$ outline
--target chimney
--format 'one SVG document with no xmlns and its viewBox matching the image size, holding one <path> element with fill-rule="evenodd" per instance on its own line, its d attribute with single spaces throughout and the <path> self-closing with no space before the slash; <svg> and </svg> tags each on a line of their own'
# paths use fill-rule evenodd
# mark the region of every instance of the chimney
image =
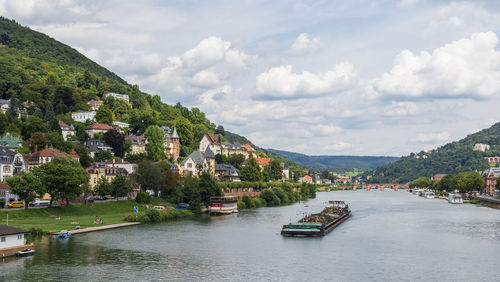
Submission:
<svg viewBox="0 0 500 282">
<path fill-rule="evenodd" d="M 38 150 L 38 145 L 35 145 L 34 150 L 34 152 L 37 152 Z"/>
</svg>

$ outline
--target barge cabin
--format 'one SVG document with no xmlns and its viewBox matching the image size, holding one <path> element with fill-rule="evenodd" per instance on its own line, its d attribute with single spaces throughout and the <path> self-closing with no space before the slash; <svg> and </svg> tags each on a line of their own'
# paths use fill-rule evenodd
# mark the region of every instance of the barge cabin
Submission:
<svg viewBox="0 0 500 282">
<path fill-rule="evenodd" d="M 209 213 L 212 215 L 218 215 L 236 213 L 238 212 L 237 203 L 237 197 L 231 196 L 224 196 L 220 197 L 212 197 L 210 198 L 210 202 Z"/>
</svg>

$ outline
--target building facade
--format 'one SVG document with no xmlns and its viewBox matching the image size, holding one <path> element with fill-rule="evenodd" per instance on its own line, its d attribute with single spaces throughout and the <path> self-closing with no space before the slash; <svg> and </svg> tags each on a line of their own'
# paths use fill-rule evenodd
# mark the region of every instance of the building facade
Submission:
<svg viewBox="0 0 500 282">
<path fill-rule="evenodd" d="M 96 163 L 90 167 L 86 168 L 87 173 L 88 172 L 90 177 L 89 182 L 89 186 L 91 190 L 94 190 L 96 185 L 98 185 L 99 179 L 103 178 L 107 180 L 109 184 L 118 175 L 128 176 L 128 172 L 125 168 L 116 166 L 114 164 L 100 163 Z"/>
<path fill-rule="evenodd" d="M 72 113 L 72 118 L 74 121 L 81 122 L 86 122 L 87 120 L 94 121 L 95 121 L 95 119 L 96 111 L 80 111 Z"/>
<path fill-rule="evenodd" d="M 121 99 L 127 102 L 128 104 L 129 102 L 129 96 L 126 94 L 111 93 L 107 93 L 106 92 L 105 97 L 112 97 L 116 99 Z"/>
<path fill-rule="evenodd" d="M 89 138 L 94 138 L 94 135 L 98 133 L 105 133 L 108 131 L 113 129 L 114 128 L 108 125 L 109 124 L 94 123 L 93 124 L 86 128 L 86 133 L 91 137 Z"/>
<path fill-rule="evenodd" d="M 38 150 L 36 146 L 34 153 L 23 155 L 26 163 L 26 170 L 31 171 L 33 167 L 36 167 L 43 164 L 51 162 L 53 158 L 58 157 L 70 157 L 78 161 L 79 161 L 79 156 L 74 150 L 69 154 L 66 153 L 57 149 L 46 147 L 42 150 Z"/>
<path fill-rule="evenodd" d="M 24 159 L 22 155 L 16 152 L 5 147 L 0 147 L 0 182 L 4 182 L 5 178 L 20 174 L 20 173 L 26 169 L 26 165 Z"/>
<path fill-rule="evenodd" d="M 486 194 L 491 196 L 495 196 L 496 194 L 496 188 L 497 178 L 500 177 L 500 168 L 494 167 L 493 167 L 480 173 L 484 179 L 484 184 L 483 188 L 480 192 L 483 194 Z"/>
<path fill-rule="evenodd" d="M 76 134 L 75 127 L 74 129 L 73 125 L 68 125 L 62 121 L 60 119 L 59 122 L 59 127 L 60 125 L 62 135 L 64 139 L 65 140 L 67 141 L 70 137 L 71 136 L 75 136 Z"/>
<path fill-rule="evenodd" d="M 163 129 L 164 133 L 165 142 L 164 145 L 165 151 L 165 155 L 169 158 L 174 159 L 172 160 L 177 161 L 178 158 L 180 153 L 180 138 L 175 127 L 173 131 L 169 128 L 170 127 L 165 126 L 160 127 Z"/>
<path fill-rule="evenodd" d="M 141 136 L 127 135 L 129 136 L 125 136 L 125 141 L 130 141 L 131 143 L 131 149 L 130 154 L 134 155 L 135 154 L 147 153 L 146 152 L 146 146 L 147 140 L 145 136 Z"/>
</svg>

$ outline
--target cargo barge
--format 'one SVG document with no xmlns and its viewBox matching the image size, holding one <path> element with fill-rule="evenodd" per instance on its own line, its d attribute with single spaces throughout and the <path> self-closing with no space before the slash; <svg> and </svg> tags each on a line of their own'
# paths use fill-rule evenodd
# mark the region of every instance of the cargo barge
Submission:
<svg viewBox="0 0 500 282">
<path fill-rule="evenodd" d="M 210 199 L 210 203 L 209 208 L 208 210 L 211 215 L 221 215 L 234 213 L 238 213 L 237 201 L 237 197 L 231 196 L 223 196 L 221 197 L 211 197 Z"/>
<path fill-rule="evenodd" d="M 282 226 L 281 235 L 288 236 L 324 236 L 350 217 L 351 213 L 347 204 L 343 201 L 329 201 L 330 206 L 327 207 L 317 214 L 312 214 L 303 218 L 297 222 L 290 223 Z"/>
</svg>

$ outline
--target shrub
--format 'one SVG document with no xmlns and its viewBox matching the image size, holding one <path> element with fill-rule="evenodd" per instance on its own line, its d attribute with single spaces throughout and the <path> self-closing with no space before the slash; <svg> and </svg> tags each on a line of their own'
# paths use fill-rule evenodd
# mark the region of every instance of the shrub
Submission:
<svg viewBox="0 0 500 282">
<path fill-rule="evenodd" d="M 136 202 L 141 203 L 147 204 L 151 203 L 152 199 L 151 195 L 145 192 L 140 192 L 136 197 Z"/>
<path fill-rule="evenodd" d="M 279 198 L 281 206 L 289 203 L 289 199 L 288 195 L 284 192 L 282 188 L 275 188 L 270 191 L 273 191 L 278 198 Z"/>
<path fill-rule="evenodd" d="M 0 208 L 4 208 L 5 204 L 5 200 L 0 200 Z"/>
<path fill-rule="evenodd" d="M 162 216 L 158 210 L 154 209 L 150 209 L 146 211 L 146 214 L 150 221 L 151 222 L 158 222 L 162 221 Z"/>
<path fill-rule="evenodd" d="M 267 206 L 278 206 L 281 204 L 280 199 L 272 190 L 271 190 L 266 189 L 261 192 L 260 197 L 264 200 L 265 200 Z"/>
</svg>

